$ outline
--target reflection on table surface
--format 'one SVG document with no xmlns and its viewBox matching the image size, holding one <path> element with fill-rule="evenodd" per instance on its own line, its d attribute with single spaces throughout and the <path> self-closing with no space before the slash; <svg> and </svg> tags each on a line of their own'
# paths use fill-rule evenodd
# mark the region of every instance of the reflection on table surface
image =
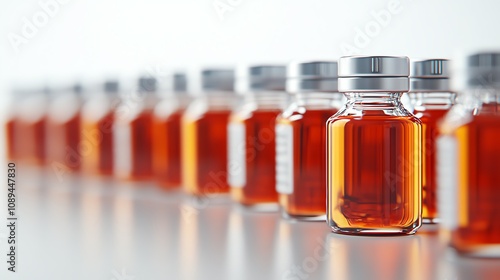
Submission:
<svg viewBox="0 0 500 280">
<path fill-rule="evenodd" d="M 332 234 L 323 222 L 298 222 L 281 219 L 280 213 L 257 213 L 231 204 L 227 197 L 210 197 L 195 199 L 178 192 L 164 192 L 146 184 L 126 184 L 100 179 L 80 179 L 67 176 L 61 181 L 45 176 L 41 172 L 19 171 L 18 196 L 18 273 L 0 271 L 0 279 L 257 279 L 500 279 L 500 260 L 461 258 L 443 245 L 437 232 L 431 227 L 425 227 L 414 236 L 394 237 L 357 237 Z M 2 253 L 7 251 L 6 229 L 2 228 L 0 234 Z"/>
</svg>

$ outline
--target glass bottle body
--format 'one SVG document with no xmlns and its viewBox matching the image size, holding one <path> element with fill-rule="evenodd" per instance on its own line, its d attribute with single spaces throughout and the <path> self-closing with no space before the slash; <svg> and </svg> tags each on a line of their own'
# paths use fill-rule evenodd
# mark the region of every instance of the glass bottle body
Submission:
<svg viewBox="0 0 500 280">
<path fill-rule="evenodd" d="M 233 199 L 245 206 L 259 207 L 268 205 L 272 207 L 278 206 L 278 194 L 276 190 L 276 140 L 275 129 L 276 119 L 286 105 L 289 97 L 283 92 L 260 92 L 247 95 L 243 106 L 232 114 L 227 128 L 229 132 L 229 165 L 231 192 Z"/>
<path fill-rule="evenodd" d="M 276 123 L 277 143 L 276 149 L 277 173 L 277 188 L 281 208 L 285 217 L 291 217 L 299 219 L 325 219 L 326 207 L 326 154 L 326 121 L 341 108 L 343 95 L 339 93 L 305 93 L 296 95 L 292 104 L 278 116 Z"/>
<path fill-rule="evenodd" d="M 187 97 L 172 97 L 162 100 L 155 108 L 153 118 L 153 169 L 156 182 L 164 189 L 171 189 L 180 187 L 182 182 L 182 173 L 181 152 L 182 148 L 181 135 L 181 120 L 187 104 Z"/>
<path fill-rule="evenodd" d="M 498 141 L 500 134 L 500 111 L 498 107 L 500 94 L 496 91 L 487 91 L 485 92 L 468 93 L 464 101 L 453 107 L 440 128 L 442 135 L 438 140 L 439 154 L 438 162 L 439 166 L 440 209 L 443 213 L 443 226 L 450 231 L 450 245 L 460 253 L 473 256 L 488 257 L 500 257 L 500 226 L 498 222 L 500 218 L 500 205 L 498 201 L 500 197 L 500 166 L 497 161 L 500 156 L 500 148 Z"/>
<path fill-rule="evenodd" d="M 139 101 L 131 99 L 123 99 L 120 106 L 116 110 L 114 114 L 113 137 L 114 173 L 119 179 L 130 181 L 148 181 L 152 179 L 152 125 L 153 107 L 156 102 L 156 97 L 152 92 L 144 93 L 143 99 Z"/>
<path fill-rule="evenodd" d="M 401 93 L 377 93 L 347 93 L 348 100 L 345 107 L 327 121 L 328 174 L 327 215 L 328 222 L 334 232 L 349 234 L 413 234 L 421 225 L 421 122 L 404 108 L 400 101 Z"/>
<path fill-rule="evenodd" d="M 5 136 L 6 158 L 10 161 L 19 159 L 17 158 L 16 151 L 17 136 L 16 132 L 18 131 L 18 121 L 16 116 L 9 116 L 6 121 L 4 125 Z"/>
<path fill-rule="evenodd" d="M 229 187 L 227 181 L 227 132 L 226 128 L 235 98 L 233 93 L 215 92 L 211 92 L 198 98 L 189 105 L 182 117 L 182 125 L 181 129 L 182 137 L 182 182 L 186 192 L 195 196 L 199 196 L 229 193 Z"/>
<path fill-rule="evenodd" d="M 114 109 L 119 103 L 118 97 L 113 94 L 102 93 L 93 97 L 85 103 L 82 112 L 82 122 L 81 141 L 89 146 L 86 156 L 82 158 L 82 165 L 83 171 L 89 174 L 109 176 L 113 175 L 113 163 L 114 159 L 113 150 L 113 133 Z"/>
<path fill-rule="evenodd" d="M 47 112 L 47 97 L 43 94 L 34 94 L 36 95 L 29 96 L 19 101 L 19 106 L 18 110 L 9 123 L 12 134 L 8 137 L 12 140 L 12 151 L 15 158 L 30 165 L 41 166 L 46 163 L 46 134 Z"/>
<path fill-rule="evenodd" d="M 422 219 L 423 223 L 435 223 L 439 221 L 437 206 L 437 168 L 436 164 L 437 150 L 437 146 L 436 142 L 439 135 L 439 123 L 452 106 L 454 102 L 456 94 L 451 92 L 423 92 L 419 93 L 410 93 L 414 109 L 413 114 L 422 121 Z"/>
<path fill-rule="evenodd" d="M 80 139 L 81 117 L 81 100 L 78 95 L 70 93 L 66 93 L 55 98 L 52 102 L 48 111 L 46 135 L 47 135 L 46 148 L 47 162 L 55 168 L 57 168 L 74 171 L 79 171 L 81 167 Z"/>
</svg>

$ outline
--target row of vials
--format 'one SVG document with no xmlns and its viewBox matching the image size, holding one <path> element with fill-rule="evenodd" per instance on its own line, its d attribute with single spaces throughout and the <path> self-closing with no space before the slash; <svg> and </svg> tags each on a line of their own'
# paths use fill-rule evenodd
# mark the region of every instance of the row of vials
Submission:
<svg viewBox="0 0 500 280">
<path fill-rule="evenodd" d="M 374 56 L 341 57 L 338 61 L 317 61 L 294 63 L 287 65 L 255 65 L 236 72 L 231 69 L 205 69 L 201 71 L 201 93 L 187 94 L 188 77 L 182 73 L 173 73 L 167 79 L 141 78 L 133 88 L 124 89 L 115 81 L 108 81 L 99 89 L 83 95 L 81 87 L 41 94 L 17 92 L 22 97 L 12 105 L 15 110 L 6 123 L 8 159 L 50 167 L 59 177 L 69 172 L 116 177 L 123 180 L 141 182 L 154 180 L 164 190 L 183 188 L 189 195 L 211 197 L 229 193 L 235 202 L 256 210 L 280 209 L 285 217 L 301 220 L 325 220 L 334 232 L 355 235 L 379 235 L 414 234 L 423 223 L 439 223 L 448 234 L 450 243 L 458 252 L 471 255 L 500 257 L 500 145 L 496 142 L 500 137 L 500 53 L 477 53 L 467 58 L 467 89 L 458 93 L 451 91 L 449 61 L 445 59 L 417 60 L 410 65 L 408 57 Z M 400 100 L 407 92 L 411 98 L 413 113 L 406 109 Z"/>
</svg>

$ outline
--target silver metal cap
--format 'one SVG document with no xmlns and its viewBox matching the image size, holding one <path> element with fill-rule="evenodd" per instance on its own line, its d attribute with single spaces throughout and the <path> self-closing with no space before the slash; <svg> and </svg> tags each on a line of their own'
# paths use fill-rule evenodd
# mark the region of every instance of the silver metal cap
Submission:
<svg viewBox="0 0 500 280">
<path fill-rule="evenodd" d="M 207 92 L 216 91 L 227 91 L 231 92 L 234 91 L 234 70 L 230 69 L 203 69 L 202 72 L 202 90 Z"/>
<path fill-rule="evenodd" d="M 271 91 L 285 91 L 286 87 L 286 67 L 281 65 L 255 65 L 255 66 L 240 68 L 239 71 L 236 86 L 238 92 L 243 93 L 248 92 Z"/>
<path fill-rule="evenodd" d="M 143 76 L 144 77 L 140 77 L 138 83 L 139 90 L 145 92 L 155 92 L 157 89 L 157 82 L 156 78 Z"/>
<path fill-rule="evenodd" d="M 291 93 L 308 92 L 338 92 L 338 66 L 336 61 L 313 61 L 311 62 L 294 62 L 289 64 L 288 69 L 288 77 L 286 87 L 287 91 Z"/>
<path fill-rule="evenodd" d="M 410 78 L 410 92 L 447 92 L 451 90 L 450 87 L 449 60 L 445 59 L 429 59 L 425 60 L 414 61 L 412 64 L 412 72 Z"/>
<path fill-rule="evenodd" d="M 404 92 L 409 90 L 409 61 L 408 57 L 376 56 L 349 56 L 340 58 L 338 72 L 339 77 L 338 86 L 340 92 L 366 92 L 379 91 Z"/>
<path fill-rule="evenodd" d="M 72 90 L 75 94 L 80 95 L 82 94 L 84 90 L 82 84 L 78 82 L 79 83 L 77 83 L 72 86 Z"/>
<path fill-rule="evenodd" d="M 185 73 L 181 73 L 177 72 L 172 75 L 172 88 L 173 92 L 178 93 L 183 93 L 187 92 L 187 76 Z"/>
<path fill-rule="evenodd" d="M 104 92 L 109 93 L 117 93 L 119 90 L 119 85 L 118 81 L 114 80 L 108 80 L 104 82 Z"/>
<path fill-rule="evenodd" d="M 467 79 L 468 85 L 471 87 L 489 87 L 500 88 L 500 52 L 484 52 L 475 54 L 469 56 L 467 62 L 468 69 L 467 74 L 468 78 Z"/>
</svg>

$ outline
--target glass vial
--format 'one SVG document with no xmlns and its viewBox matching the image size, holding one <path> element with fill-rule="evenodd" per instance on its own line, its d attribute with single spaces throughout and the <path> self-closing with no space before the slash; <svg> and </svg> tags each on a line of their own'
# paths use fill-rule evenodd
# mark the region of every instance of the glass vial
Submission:
<svg viewBox="0 0 500 280">
<path fill-rule="evenodd" d="M 422 219 L 423 223 L 437 223 L 439 218 L 437 210 L 437 204 L 436 143 L 438 135 L 438 124 L 454 103 L 456 94 L 450 90 L 449 69 L 449 61 L 445 59 L 429 59 L 427 60 L 414 61 L 412 64 L 412 73 L 410 79 L 410 95 L 414 109 L 413 114 L 421 120 L 422 124 Z"/>
<path fill-rule="evenodd" d="M 325 220 L 326 208 L 326 129 L 325 124 L 329 117 L 336 113 L 343 106 L 343 94 L 338 92 L 337 83 L 337 63 L 325 61 L 293 63 L 288 66 L 287 92 L 291 94 L 292 102 L 277 118 L 276 127 L 276 189 L 280 197 L 280 204 L 283 216 L 299 219 L 310 220 Z"/>
<path fill-rule="evenodd" d="M 500 53 L 478 53 L 468 57 L 468 69 L 467 74 L 468 90 L 457 98 L 457 103 L 446 116 L 440 128 L 441 135 L 438 141 L 438 158 L 439 208 L 443 226 L 450 234 L 450 244 L 459 253 L 472 256 L 489 257 L 500 257 L 500 167 L 498 163 L 500 156 L 500 146 L 497 141 L 500 137 Z"/>
<path fill-rule="evenodd" d="M 181 120 L 189 101 L 187 93 L 187 79 L 185 73 L 173 73 L 165 82 L 167 87 L 160 90 L 166 92 L 161 100 L 155 107 L 153 117 L 153 168 L 155 180 L 161 188 L 168 189 L 179 188 L 182 183 L 182 175 L 181 152 L 182 147 L 181 136 Z"/>
<path fill-rule="evenodd" d="M 238 91 L 244 95 L 243 104 L 232 113 L 228 126 L 229 142 L 229 182 L 233 199 L 245 206 L 256 207 L 265 210 L 277 209 L 278 203 L 278 194 L 276 190 L 276 151 L 275 123 L 278 116 L 287 104 L 288 96 L 285 92 L 286 78 L 286 67 L 277 65 L 266 65 L 242 68 L 238 77 L 237 84 Z"/>
<path fill-rule="evenodd" d="M 86 153 L 82 160 L 83 171 L 89 174 L 109 176 L 113 175 L 113 133 L 114 111 L 119 103 L 119 82 L 114 80 L 108 80 L 94 92 L 85 103 L 82 109 L 82 119 L 81 144 L 86 147 Z"/>
<path fill-rule="evenodd" d="M 226 128 L 230 113 L 236 98 L 234 91 L 234 71 L 230 69 L 204 69 L 201 74 L 201 93 L 188 107 L 182 118 L 182 181 L 186 192 L 199 197 L 204 196 L 228 193 L 229 189 L 227 182 L 227 133 Z"/>
<path fill-rule="evenodd" d="M 22 107 L 22 103 L 25 99 L 30 93 L 29 91 L 25 90 L 17 89 L 13 89 L 9 95 L 9 105 L 7 109 L 4 126 L 6 160 L 11 161 L 16 161 L 20 159 L 22 151 L 20 145 L 20 141 L 22 138 L 20 132 L 20 114 L 23 112 Z"/>
<path fill-rule="evenodd" d="M 120 179 L 128 181 L 148 181 L 152 179 L 152 119 L 153 109 L 157 99 L 156 93 L 157 89 L 157 80 L 153 77 L 141 77 L 138 82 L 138 85 L 131 90 L 121 92 L 122 93 L 120 106 L 115 110 L 113 130 L 113 136 L 114 174 Z"/>
<path fill-rule="evenodd" d="M 13 95 L 15 104 L 12 105 L 14 110 L 10 112 L 6 126 L 7 146 L 7 157 L 11 160 L 18 160 L 29 165 L 40 166 L 44 165 L 46 161 L 46 148 L 45 150 L 46 139 L 45 135 L 46 131 L 46 123 L 47 101 L 48 89 L 43 89 L 39 90 L 14 90 Z"/>
<path fill-rule="evenodd" d="M 327 121 L 328 173 L 327 220 L 333 232 L 359 235 L 414 234 L 421 224 L 421 122 L 404 108 L 400 100 L 402 93 L 409 91 L 409 61 L 407 57 L 369 56 L 342 57 L 339 61 L 339 91 L 346 94 L 347 104 Z"/>
<path fill-rule="evenodd" d="M 52 91 L 53 97 L 51 101 L 47 112 L 46 149 L 48 163 L 59 178 L 65 173 L 70 171 L 75 172 L 81 169 L 80 139 L 81 124 L 82 90 L 81 85 L 77 84 L 71 88 Z"/>
</svg>

